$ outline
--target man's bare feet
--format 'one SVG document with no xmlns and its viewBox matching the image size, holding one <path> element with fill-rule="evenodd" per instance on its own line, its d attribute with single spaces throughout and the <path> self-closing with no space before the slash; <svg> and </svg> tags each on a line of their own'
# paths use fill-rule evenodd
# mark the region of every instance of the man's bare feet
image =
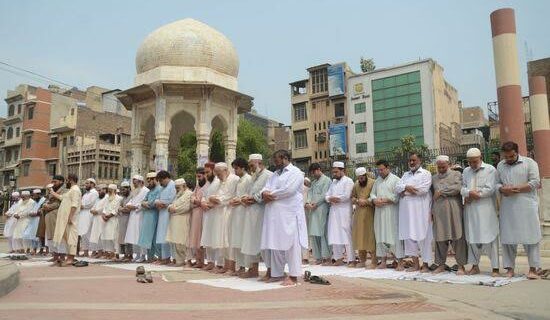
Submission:
<svg viewBox="0 0 550 320">
<path fill-rule="evenodd" d="M 445 265 L 439 265 L 432 273 L 434 274 L 438 274 L 444 272 L 445 272 Z"/>
<path fill-rule="evenodd" d="M 423 263 L 421 268 L 420 271 L 422 273 L 429 273 L 430 271 L 429 267 L 427 263 Z"/>
<path fill-rule="evenodd" d="M 530 280 L 536 280 L 541 279 L 541 277 L 537 271 L 536 268 L 530 268 L 528 274 L 527 273 L 527 278 Z"/>
<path fill-rule="evenodd" d="M 251 270 L 249 269 L 248 271 L 238 276 L 241 278 L 257 278 L 259 276 L 259 272 L 256 270 Z"/>
<path fill-rule="evenodd" d="M 340 259 L 336 260 L 333 264 L 332 262 L 332 266 L 343 266 L 344 264 L 344 263 L 343 259 Z M 352 263 L 354 262 L 350 262 L 350 264 Z"/>
<path fill-rule="evenodd" d="M 298 282 L 296 277 L 292 277 L 288 276 L 290 277 L 286 277 L 281 284 L 283 286 L 292 286 L 297 285 Z"/>
<path fill-rule="evenodd" d="M 507 269 L 506 276 L 507 278 L 511 278 L 515 276 L 513 275 L 515 275 L 514 268 L 505 268 Z"/>
<path fill-rule="evenodd" d="M 494 277 L 501 277 L 500 270 L 498 269 L 492 269 L 492 271 L 491 276 Z"/>
<path fill-rule="evenodd" d="M 460 266 L 460 264 L 456 273 L 457 276 L 462 276 L 466 274 L 466 272 L 464 266 Z"/>
<path fill-rule="evenodd" d="M 468 275 L 473 275 L 480 274 L 480 271 L 479 266 L 475 265 L 473 265 L 471 269 L 468 271 Z"/>
<path fill-rule="evenodd" d="M 386 269 L 387 267 L 387 265 L 385 261 L 381 262 L 376 268 L 377 269 Z"/>
<path fill-rule="evenodd" d="M 373 260 L 370 264 L 366 266 L 367 271 L 368 270 L 372 270 L 376 269 L 378 265 L 377 266 L 376 261 Z"/>
<path fill-rule="evenodd" d="M 280 282 L 285 280 L 286 278 L 286 276 L 281 276 L 283 277 L 271 277 L 266 281 L 264 282 L 269 283 Z"/>
<path fill-rule="evenodd" d="M 208 271 L 212 270 L 215 267 L 213 263 L 210 263 L 206 264 L 203 268 L 203 270 Z"/>
</svg>

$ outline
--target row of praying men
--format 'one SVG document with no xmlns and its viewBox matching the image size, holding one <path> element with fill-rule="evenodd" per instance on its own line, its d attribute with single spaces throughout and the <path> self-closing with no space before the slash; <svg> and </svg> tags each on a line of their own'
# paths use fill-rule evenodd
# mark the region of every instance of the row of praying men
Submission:
<svg viewBox="0 0 550 320">
<path fill-rule="evenodd" d="M 399 270 L 405 270 L 404 257 L 412 257 L 412 264 L 408 270 L 439 273 L 451 269 L 446 264 L 450 244 L 454 251 L 457 265 L 455 271 L 459 275 L 480 273 L 479 264 L 482 253 L 490 257 L 493 277 L 499 275 L 499 244 L 502 248 L 502 263 L 509 277 L 513 277 L 518 244 L 522 244 L 528 257 L 529 267 L 528 278 L 538 279 L 537 271 L 540 267 L 540 250 L 541 232 L 539 223 L 537 190 L 540 185 L 538 166 L 533 159 L 519 155 L 517 143 L 509 142 L 501 146 L 504 158 L 496 168 L 483 162 L 480 150 L 476 148 L 469 149 L 466 155 L 469 165 L 463 173 L 451 169 L 448 155 L 436 158 L 437 172 L 434 176 L 422 167 L 421 154 L 411 154 L 409 160 L 409 170 L 400 178 L 391 173 L 389 163 L 383 160 L 377 162 L 379 177 L 375 180 L 369 177 L 365 168 L 361 167 L 356 169 L 357 182 L 345 176 L 344 164 L 338 161 L 333 164 L 332 181 L 322 173 L 319 164 L 312 164 L 309 171 L 313 178 L 305 199 L 305 206 L 312 249 L 316 264 L 333 265 L 343 265 L 345 251 L 348 265 L 371 268 L 387 268 L 386 257 L 391 255 L 397 260 L 393 266 Z M 367 254 L 371 254 L 371 263 L 366 266 Z M 434 260 L 432 253 L 432 243 L 435 239 Z M 466 264 L 472 264 L 471 270 L 465 271 Z M 358 250 L 359 261 L 354 257 Z"/>
<path fill-rule="evenodd" d="M 449 244 L 456 253 L 457 274 L 466 274 L 465 265 L 472 264 L 469 274 L 479 273 L 480 255 L 485 253 L 490 257 L 493 275 L 499 274 L 499 243 L 502 247 L 503 265 L 509 277 L 514 275 L 517 244 L 522 244 L 528 256 L 530 268 L 528 276 L 535 279 L 540 265 L 539 243 L 541 239 L 536 190 L 540 184 L 537 165 L 532 159 L 518 155 L 516 143 L 510 142 L 502 146 L 504 158 L 496 168 L 482 161 L 481 152 L 473 147 L 466 154 L 469 164 L 463 173 L 451 170 L 448 156 L 439 156 L 436 161 L 438 172 L 434 177 L 423 167 L 420 154 L 410 154 L 408 171 L 400 179 L 393 174 L 387 161 L 381 160 L 377 164 L 379 176 L 376 180 L 369 177 L 365 168 L 356 168 L 357 182 L 345 175 L 344 162 L 333 162 L 332 180 L 323 174 L 319 165 L 314 163 L 309 168 L 311 179 L 309 188 L 303 184 L 309 180 L 292 162 L 288 151 L 280 150 L 273 155 L 274 173 L 266 169 L 261 154 L 251 154 L 248 161 L 239 158 L 231 164 L 233 170 L 225 163 L 209 163 L 196 171 L 196 186 L 193 190 L 184 179 L 173 180 L 167 171 L 147 173 L 145 179 L 138 174 L 132 178 L 133 189 L 128 182 L 122 182 L 119 191 L 116 185 L 96 185 L 93 179 L 86 179 L 84 196 L 80 194 L 77 176 L 69 175 L 64 189 L 65 180 L 60 175 L 53 178 L 46 197 L 40 197 L 37 189 L 33 201 L 27 191 L 9 210 L 5 233 L 18 251 L 30 246 L 46 246 L 53 254 L 52 262 L 61 265 L 74 264 L 74 256 L 81 251 L 87 256 L 127 261 L 182 265 L 243 277 L 259 277 L 258 264 L 262 258 L 268 269 L 263 281 L 282 281 L 283 286 L 295 284 L 301 272 L 302 257 L 306 259 L 310 246 L 314 257 L 313 264 L 375 268 L 387 268 L 387 256 L 397 259 L 392 265 L 399 270 L 405 269 L 405 257 L 412 257 L 411 271 L 427 272 L 432 261 L 432 241 L 435 240 L 435 272 L 445 271 Z M 283 271 L 287 263 L 289 272 L 287 277 Z M 496 204 L 500 196 L 500 211 Z M 369 253 L 372 261 L 366 264 Z"/>
</svg>

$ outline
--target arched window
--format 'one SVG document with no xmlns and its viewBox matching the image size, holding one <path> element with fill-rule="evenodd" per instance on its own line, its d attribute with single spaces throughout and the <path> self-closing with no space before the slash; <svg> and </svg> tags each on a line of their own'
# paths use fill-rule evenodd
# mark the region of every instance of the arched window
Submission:
<svg viewBox="0 0 550 320">
<path fill-rule="evenodd" d="M 15 112 L 15 107 L 14 105 L 10 105 L 9 107 L 8 116 L 13 116 Z"/>
<path fill-rule="evenodd" d="M 9 139 L 13 138 L 13 128 L 11 127 L 9 127 L 7 131 L 7 139 Z"/>
</svg>

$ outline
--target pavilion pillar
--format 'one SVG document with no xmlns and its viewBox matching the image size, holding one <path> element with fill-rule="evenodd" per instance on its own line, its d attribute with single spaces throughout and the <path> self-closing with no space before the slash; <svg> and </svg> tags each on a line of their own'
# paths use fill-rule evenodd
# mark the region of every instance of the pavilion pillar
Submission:
<svg viewBox="0 0 550 320">
<path fill-rule="evenodd" d="M 204 88 L 202 92 L 202 98 L 198 106 L 197 119 L 195 126 L 196 135 L 197 139 L 197 147 L 196 151 L 197 157 L 197 165 L 200 167 L 204 166 L 209 160 L 209 148 L 210 138 L 211 124 L 210 113 L 212 94 L 212 89 L 208 88 Z"/>
<path fill-rule="evenodd" d="M 163 170 L 168 170 L 168 148 L 169 132 L 167 131 L 166 120 L 166 100 L 161 91 L 157 96 L 155 106 L 155 166 L 154 170 L 158 172 L 158 171 Z"/>
</svg>

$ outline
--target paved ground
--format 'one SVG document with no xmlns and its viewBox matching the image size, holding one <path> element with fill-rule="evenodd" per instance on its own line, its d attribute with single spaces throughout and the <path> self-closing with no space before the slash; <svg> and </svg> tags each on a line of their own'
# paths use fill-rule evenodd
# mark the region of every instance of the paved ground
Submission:
<svg viewBox="0 0 550 320">
<path fill-rule="evenodd" d="M 21 283 L 17 289 L 0 299 L 0 319 L 97 319 L 109 317 L 113 319 L 132 319 L 187 318 L 219 319 L 221 315 L 234 319 L 348 319 L 367 317 L 371 319 L 487 319 L 550 319 L 550 307 L 548 296 L 550 281 L 524 281 L 498 288 L 467 285 L 455 285 L 386 280 L 369 280 L 334 277 L 328 277 L 334 285 L 326 286 L 303 284 L 297 287 L 257 292 L 245 292 L 182 282 L 164 282 L 157 275 L 153 284 L 140 284 L 135 281 L 134 272 L 92 265 L 86 268 L 68 268 L 46 267 L 21 268 Z M 550 259 L 545 259 L 546 267 L 550 266 Z M 520 265 L 525 265 L 522 257 Z"/>
</svg>

